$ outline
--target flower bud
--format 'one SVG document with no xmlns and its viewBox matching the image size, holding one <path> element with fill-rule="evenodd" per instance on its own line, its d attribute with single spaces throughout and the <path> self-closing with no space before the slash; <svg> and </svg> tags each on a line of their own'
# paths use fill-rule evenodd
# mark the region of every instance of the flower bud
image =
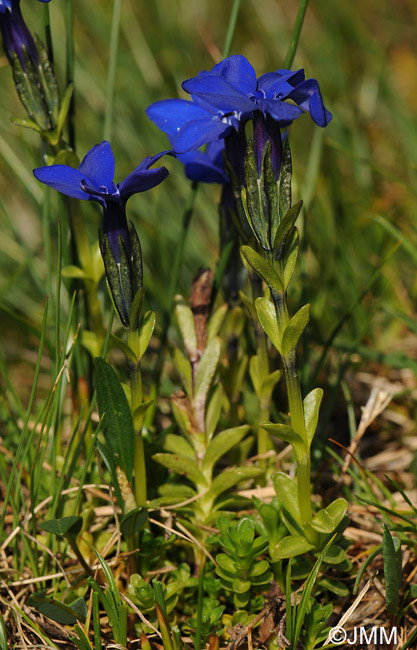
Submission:
<svg viewBox="0 0 417 650">
<path fill-rule="evenodd" d="M 107 202 L 104 213 L 104 229 L 99 238 L 100 248 L 104 263 L 108 283 L 115 306 L 123 325 L 133 331 L 138 328 L 140 309 L 135 310 L 136 314 L 131 314 L 131 307 L 138 292 L 143 286 L 143 271 L 141 245 L 137 234 L 132 222 L 127 226 L 125 203 Z"/>
<path fill-rule="evenodd" d="M 15 85 L 20 99 L 33 123 L 33 127 L 42 132 L 46 132 L 54 130 L 57 124 L 60 100 L 58 87 L 54 72 L 43 44 L 37 36 L 33 37 L 25 22 L 20 9 L 20 0 L 11 0 L 0 14 L 0 30 L 2 35 L 4 50 L 12 66 Z"/>
</svg>

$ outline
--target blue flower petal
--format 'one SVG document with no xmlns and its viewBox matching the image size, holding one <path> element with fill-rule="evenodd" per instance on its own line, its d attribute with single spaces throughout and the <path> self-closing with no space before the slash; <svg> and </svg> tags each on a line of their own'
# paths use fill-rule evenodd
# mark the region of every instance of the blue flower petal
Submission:
<svg viewBox="0 0 417 650">
<path fill-rule="evenodd" d="M 221 77 L 230 85 L 241 93 L 246 94 L 253 94 L 256 90 L 256 74 L 252 66 L 244 56 L 240 55 L 232 55 L 214 66 L 209 73 L 199 73 Z"/>
<path fill-rule="evenodd" d="M 177 158 L 184 164 L 186 177 L 190 180 L 200 182 L 224 184 L 230 182 L 226 173 L 225 173 L 223 161 L 224 140 L 217 140 L 208 144 L 207 148 L 205 152 L 199 151 L 191 151 L 184 154 L 177 154 Z"/>
<path fill-rule="evenodd" d="M 164 166 L 156 169 L 141 169 L 138 167 L 120 184 L 119 188 L 121 197 L 125 201 L 134 194 L 148 190 L 158 185 L 167 177 L 169 172 Z"/>
<path fill-rule="evenodd" d="M 281 126 L 287 126 L 294 120 L 301 116 L 303 111 L 299 107 L 289 103 L 284 102 L 279 99 L 267 99 L 263 100 L 259 100 L 259 106 L 263 111 L 271 116 L 274 120 L 279 121 Z"/>
<path fill-rule="evenodd" d="M 166 155 L 174 156 L 175 154 L 170 150 L 165 150 L 153 156 L 149 156 L 144 159 L 137 167 L 134 171 L 133 173 L 134 173 L 141 170 L 146 170 L 150 167 L 162 157 Z"/>
<path fill-rule="evenodd" d="M 85 176 L 77 170 L 65 165 L 53 165 L 51 166 L 37 168 L 33 170 L 34 176 L 41 182 L 55 189 L 63 194 L 77 199 L 88 200 L 92 197 L 83 191 L 80 185 L 83 180 L 88 180 Z"/>
<path fill-rule="evenodd" d="M 310 79 L 298 85 L 290 94 L 289 97 L 305 110 L 310 112 L 312 119 L 318 126 L 325 127 L 329 123 L 332 118 L 332 114 L 324 106 L 318 83 L 315 79 Z"/>
<path fill-rule="evenodd" d="M 205 108 L 186 100 L 180 99 L 169 99 L 156 102 L 148 107 L 146 111 L 147 116 L 164 132 L 170 136 L 175 136 L 182 127 L 188 122 L 192 120 L 208 118 L 210 115 Z"/>
<path fill-rule="evenodd" d="M 197 149 L 201 146 L 207 143 L 224 137 L 230 132 L 233 127 L 228 124 L 220 120 L 206 119 L 204 120 L 194 120 L 186 124 L 172 140 L 172 145 L 175 153 L 185 153 L 193 149 Z"/>
<path fill-rule="evenodd" d="M 12 0 L 0 0 L 0 13 L 5 13 L 7 9 L 12 10 Z"/>
<path fill-rule="evenodd" d="M 293 71 L 281 69 L 277 71 L 264 74 L 258 80 L 258 89 L 263 91 L 268 99 L 274 98 L 278 95 L 281 99 L 286 97 L 297 85 L 305 80 L 304 70 Z"/>
<path fill-rule="evenodd" d="M 95 146 L 88 152 L 79 166 L 78 170 L 83 176 L 83 178 L 88 178 L 91 182 L 90 184 L 98 190 L 103 186 L 107 187 L 110 193 L 112 192 L 115 166 L 114 156 L 109 141 L 105 141 Z"/>
<path fill-rule="evenodd" d="M 230 84 L 220 77 L 209 75 L 198 75 L 197 77 L 184 81 L 182 87 L 189 93 L 197 96 L 212 106 L 223 112 L 250 112 L 256 109 L 255 102 L 245 94 L 236 89 Z"/>
</svg>

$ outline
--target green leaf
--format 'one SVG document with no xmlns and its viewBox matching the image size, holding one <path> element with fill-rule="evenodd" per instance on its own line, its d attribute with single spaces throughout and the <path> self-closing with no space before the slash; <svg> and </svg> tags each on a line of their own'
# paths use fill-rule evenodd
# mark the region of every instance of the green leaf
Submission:
<svg viewBox="0 0 417 650">
<path fill-rule="evenodd" d="M 299 339 L 309 321 L 310 315 L 310 305 L 306 304 L 292 317 L 285 329 L 282 338 L 282 353 L 283 357 L 288 357 L 295 352 Z"/>
<path fill-rule="evenodd" d="M 147 311 L 144 315 L 140 322 L 139 327 L 139 352 L 138 357 L 140 360 L 145 353 L 147 349 L 154 330 L 156 318 L 156 314 L 152 311 Z"/>
<path fill-rule="evenodd" d="M 266 422 L 261 422 L 260 426 L 264 429 L 271 435 L 276 437 L 294 446 L 301 445 L 304 449 L 304 443 L 302 439 L 298 433 L 293 430 L 290 426 L 284 424 L 278 423 L 277 424 Z"/>
<path fill-rule="evenodd" d="M 191 308 L 187 305 L 182 297 L 179 296 L 175 307 L 175 312 L 178 324 L 180 329 L 187 355 L 192 362 L 198 358 L 197 339 L 194 317 Z"/>
<path fill-rule="evenodd" d="M 195 460 L 195 451 L 191 444 L 182 436 L 177 435 L 173 434 L 168 434 L 165 439 L 164 448 L 167 451 L 184 456 L 188 457 Z"/>
<path fill-rule="evenodd" d="M 230 556 L 224 553 L 218 553 L 216 556 L 216 561 L 221 568 L 232 576 L 236 573 L 236 567 L 234 562 Z"/>
<path fill-rule="evenodd" d="M 207 496 L 213 499 L 213 501 L 221 494 L 232 487 L 233 487 L 240 482 L 252 478 L 257 478 L 263 475 L 264 471 L 262 468 L 254 467 L 242 467 L 224 471 L 213 479 L 212 485 L 207 494 Z"/>
<path fill-rule="evenodd" d="M 325 556 L 332 544 L 335 536 L 333 536 L 326 545 L 316 562 L 305 583 L 300 602 L 296 611 L 296 617 L 294 627 L 294 634 L 292 638 L 292 641 L 295 647 L 298 641 L 304 619 L 306 614 L 310 599 L 311 594 L 319 572 L 322 563 Z"/>
<path fill-rule="evenodd" d="M 77 266 L 73 265 L 65 265 L 61 271 L 62 277 L 66 278 L 77 279 L 81 279 L 86 280 L 91 278 L 84 270 Z"/>
<path fill-rule="evenodd" d="M 343 562 L 346 558 L 346 551 L 338 545 L 334 544 L 329 549 L 324 557 L 324 562 L 333 565 L 337 565 Z"/>
<path fill-rule="evenodd" d="M 284 290 L 281 279 L 269 262 L 268 262 L 249 246 L 245 245 L 241 247 L 241 252 L 243 256 L 248 263 L 258 275 L 269 287 L 275 289 L 278 293 L 282 294 Z"/>
<path fill-rule="evenodd" d="M 395 615 L 398 610 L 401 583 L 402 563 L 401 544 L 398 538 L 392 536 L 388 527 L 384 523 L 383 542 L 383 548 L 384 570 L 386 585 L 386 606 L 389 613 Z"/>
<path fill-rule="evenodd" d="M 204 403 L 209 389 L 215 374 L 220 357 L 221 351 L 221 344 L 220 340 L 217 336 L 208 343 L 200 360 L 198 366 L 195 379 L 194 392 L 194 402 L 200 402 Z"/>
<path fill-rule="evenodd" d="M 102 341 L 100 341 L 96 333 L 92 331 L 86 330 L 81 330 L 81 341 L 83 346 L 89 353 L 92 357 L 96 357 L 100 354 L 102 347 Z"/>
<path fill-rule="evenodd" d="M 343 518 L 347 510 L 348 505 L 346 500 L 343 498 L 338 498 L 326 507 L 325 511 L 329 514 L 333 521 L 335 528 L 337 527 Z"/>
<path fill-rule="evenodd" d="M 251 551 L 254 541 L 255 531 L 253 523 L 248 517 L 245 517 L 240 520 L 236 530 L 237 535 L 236 536 L 238 540 L 239 544 L 239 550 L 243 552 L 247 556 Z"/>
<path fill-rule="evenodd" d="M 262 369 L 260 366 L 261 361 L 258 355 L 253 355 L 249 361 L 249 370 L 250 378 L 252 382 L 256 394 L 259 398 L 261 393 Z"/>
<path fill-rule="evenodd" d="M 266 560 L 258 560 L 253 566 L 249 574 L 250 578 L 257 578 L 262 577 L 262 575 L 269 571 L 269 562 Z"/>
<path fill-rule="evenodd" d="M 319 532 L 327 534 L 332 533 L 335 527 L 331 516 L 327 513 L 325 509 L 322 509 L 317 512 L 312 521 L 306 525 L 310 527 Z"/>
<path fill-rule="evenodd" d="M 285 215 L 291 207 L 291 190 L 292 168 L 292 161 L 290 148 L 288 138 L 285 138 L 282 149 L 282 156 L 280 173 L 279 184 L 279 209 L 280 215 Z"/>
<path fill-rule="evenodd" d="M 0 614 L 0 650 L 8 650 L 7 635 L 6 627 L 5 624 L 4 619 L 1 613 Z"/>
<path fill-rule="evenodd" d="M 129 345 L 119 337 L 111 333 L 111 340 L 125 355 L 127 359 L 136 365 L 138 361 L 138 359 L 135 353 Z"/>
<path fill-rule="evenodd" d="M 41 529 L 58 536 L 62 537 L 68 533 L 75 537 L 76 537 L 82 528 L 83 520 L 81 516 L 69 516 L 59 519 L 53 519 L 46 521 L 41 524 Z"/>
<path fill-rule="evenodd" d="M 129 481 L 132 480 L 134 449 L 134 428 L 129 406 L 125 393 L 112 367 L 102 357 L 95 357 L 95 372 L 98 408 L 100 416 L 103 420 L 103 428 L 106 444 L 112 455 L 114 460 L 125 473 Z"/>
<path fill-rule="evenodd" d="M 284 509 L 287 510 L 294 520 L 301 526 L 302 522 L 299 510 L 297 492 L 297 484 L 295 480 L 290 478 L 289 476 L 281 472 L 277 472 L 272 477 L 274 488 L 278 498 Z"/>
<path fill-rule="evenodd" d="M 238 578 L 235 578 L 232 583 L 232 587 L 234 592 L 237 594 L 245 594 L 250 591 L 251 585 L 251 581 Z"/>
<path fill-rule="evenodd" d="M 192 399 L 193 394 L 192 383 L 192 367 L 190 362 L 184 355 L 179 348 L 175 347 L 173 352 L 174 364 L 176 369 L 180 376 L 184 389 L 188 396 Z"/>
<path fill-rule="evenodd" d="M 241 301 L 246 308 L 249 314 L 251 319 L 255 320 L 256 318 L 256 311 L 254 305 L 252 301 L 243 291 L 239 291 L 239 297 Z"/>
<path fill-rule="evenodd" d="M 264 297 L 258 297 L 255 301 L 255 306 L 258 318 L 263 329 L 277 350 L 281 353 L 281 337 L 279 329 L 275 307 L 271 301 Z"/>
<path fill-rule="evenodd" d="M 274 251 L 278 251 L 280 247 L 285 241 L 285 240 L 292 229 L 299 215 L 303 202 L 299 201 L 290 208 L 289 209 L 283 218 L 280 224 L 276 233 L 274 245 Z"/>
<path fill-rule="evenodd" d="M 41 129 L 33 120 L 25 118 L 17 118 L 13 117 L 12 116 L 11 121 L 14 125 L 35 130 L 36 132 L 41 133 Z"/>
<path fill-rule="evenodd" d="M 283 282 L 284 290 L 287 290 L 293 275 L 298 256 L 299 246 L 299 235 L 298 231 L 295 226 L 288 238 L 285 248 L 282 262 L 284 269 L 283 278 Z"/>
<path fill-rule="evenodd" d="M 219 459 L 231 449 L 237 445 L 247 434 L 250 428 L 247 424 L 242 426 L 231 428 L 223 431 L 216 435 L 211 441 L 208 446 L 202 461 L 201 468 L 203 473 L 207 472 L 211 475 L 214 466 Z"/>
<path fill-rule="evenodd" d="M 211 340 L 217 336 L 223 323 L 224 319 L 229 308 L 228 304 L 226 303 L 218 308 L 211 316 L 209 322 L 207 330 L 207 342 L 211 341 Z"/>
<path fill-rule="evenodd" d="M 57 137 L 58 141 L 59 141 L 62 130 L 64 126 L 67 115 L 69 110 L 74 88 L 74 84 L 70 83 L 67 87 L 64 94 L 59 111 L 56 130 L 57 132 Z"/>
<path fill-rule="evenodd" d="M 319 532 L 328 534 L 334 531 L 339 524 L 346 512 L 347 508 L 347 503 L 345 499 L 339 498 L 334 501 L 325 508 L 318 511 L 312 521 L 305 525 L 310 526 Z"/>
<path fill-rule="evenodd" d="M 223 390 L 220 383 L 215 386 L 213 390 L 211 391 L 206 410 L 205 426 L 206 430 L 207 441 L 210 441 L 213 435 L 218 423 L 221 414 L 223 398 Z"/>
<path fill-rule="evenodd" d="M 323 397 L 323 390 L 320 388 L 315 388 L 303 399 L 304 417 L 308 443 L 310 446 L 316 431 L 318 421 L 320 405 Z"/>
<path fill-rule="evenodd" d="M 261 394 L 262 398 L 266 398 L 270 399 L 273 391 L 276 385 L 279 381 L 282 375 L 282 370 L 276 370 L 271 373 L 266 377 L 262 383 Z"/>
<path fill-rule="evenodd" d="M 342 598 L 345 598 L 350 595 L 350 591 L 348 587 L 342 582 L 333 578 L 329 578 L 323 576 L 322 575 L 318 581 L 318 585 L 326 591 L 333 593 Z"/>
<path fill-rule="evenodd" d="M 157 453 L 152 456 L 153 460 L 160 463 L 167 468 L 181 474 L 183 474 L 197 486 L 203 487 L 207 487 L 207 482 L 204 476 L 198 468 L 196 461 L 191 460 L 188 456 L 183 456 L 176 454 Z"/>
<path fill-rule="evenodd" d="M 137 325 L 139 321 L 140 315 L 142 308 L 144 297 L 144 288 L 140 287 L 135 294 L 130 307 L 129 312 L 129 326 L 131 331 L 135 331 L 137 329 Z"/>
<path fill-rule="evenodd" d="M 132 510 L 123 517 L 120 522 L 120 529 L 123 535 L 128 538 L 132 539 L 133 535 L 137 534 L 145 525 L 148 519 L 148 511 L 140 505 L 139 507 Z"/>
<path fill-rule="evenodd" d="M 292 536 L 287 536 L 280 540 L 271 550 L 271 555 L 274 559 L 274 561 L 278 561 L 278 560 L 292 557 L 306 553 L 313 549 L 314 547 L 305 537 L 301 536 L 291 535 Z"/>
<path fill-rule="evenodd" d="M 45 590 L 30 595 L 28 599 L 28 604 L 47 617 L 63 625 L 73 625 L 77 623 L 77 619 L 85 623 L 87 611 L 85 602 L 83 598 L 78 599 L 70 606 L 60 602 L 50 597 L 45 596 Z M 80 602 L 81 600 L 83 604 L 83 607 Z"/>
<path fill-rule="evenodd" d="M 135 419 L 144 416 L 149 408 L 150 408 L 155 401 L 154 399 L 150 399 L 143 402 L 134 410 L 133 414 L 133 418 Z"/>
</svg>

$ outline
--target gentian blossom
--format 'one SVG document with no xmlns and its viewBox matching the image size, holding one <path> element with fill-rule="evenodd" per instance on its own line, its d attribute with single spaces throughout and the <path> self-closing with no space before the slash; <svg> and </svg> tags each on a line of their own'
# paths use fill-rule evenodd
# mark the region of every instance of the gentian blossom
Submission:
<svg viewBox="0 0 417 650">
<path fill-rule="evenodd" d="M 168 170 L 164 167 L 149 169 L 165 154 L 172 154 L 166 151 L 144 159 L 135 170 L 120 183 L 113 183 L 115 164 L 112 150 L 109 142 L 103 141 L 88 152 L 77 169 L 59 164 L 34 169 L 33 173 L 37 179 L 65 195 L 76 199 L 97 201 L 103 207 L 103 231 L 100 237 L 100 244 L 110 288 L 122 322 L 125 326 L 129 326 L 129 309 L 137 291 L 142 286 L 142 264 L 139 240 L 132 224 L 128 225 L 126 217 L 126 202 L 134 194 L 146 191 L 160 184 L 168 176 Z"/>
<path fill-rule="evenodd" d="M 162 152 L 152 157 L 145 158 L 136 169 L 120 183 L 113 183 L 115 165 L 114 156 L 109 142 L 105 141 L 94 146 L 86 155 L 77 169 L 64 165 L 54 165 L 34 169 L 33 173 L 38 180 L 52 187 L 67 196 L 84 200 L 93 200 L 98 202 L 102 205 L 104 213 L 104 233 L 108 235 L 116 261 L 120 256 L 118 248 L 119 235 L 127 241 L 127 226 L 125 212 L 125 206 L 128 199 L 134 194 L 148 190 L 160 184 L 168 175 L 168 170 L 164 167 L 150 169 L 166 152 Z"/>
<path fill-rule="evenodd" d="M 309 112 L 314 122 L 321 127 L 326 126 L 333 116 L 324 106 L 318 83 L 315 79 L 305 79 L 304 71 L 279 70 L 265 74 L 257 79 L 255 71 L 246 58 L 240 55 L 234 55 L 214 66 L 210 72 L 202 71 L 195 77 L 183 82 L 183 89 L 191 95 L 192 101 L 180 99 L 171 99 L 153 103 L 147 110 L 148 117 L 163 131 L 169 135 L 175 153 L 184 153 L 212 141 L 225 138 L 234 131 L 238 132 L 248 120 L 261 116 L 276 122 L 279 128 L 286 127 L 305 112 Z"/>
<path fill-rule="evenodd" d="M 24 51 L 26 50 L 28 54 L 33 61 L 38 62 L 38 55 L 34 40 L 23 18 L 20 8 L 20 0 L 0 0 L 0 29 L 2 34 L 4 50 L 11 63 L 13 63 L 13 58 L 16 54 L 24 70 L 25 68 L 25 58 Z M 51 0 L 39 0 L 42 2 L 48 2 Z"/>
<path fill-rule="evenodd" d="M 217 140 L 209 143 L 204 151 L 198 150 L 194 150 L 181 154 L 176 154 L 175 157 L 184 164 L 185 174 L 188 179 L 197 182 L 224 184 L 230 182 L 224 168 L 224 140 Z"/>
</svg>

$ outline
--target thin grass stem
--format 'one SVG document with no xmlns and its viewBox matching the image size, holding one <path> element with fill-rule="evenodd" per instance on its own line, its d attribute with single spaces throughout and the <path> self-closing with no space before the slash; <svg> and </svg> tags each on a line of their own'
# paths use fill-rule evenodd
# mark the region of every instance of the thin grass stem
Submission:
<svg viewBox="0 0 417 650">
<path fill-rule="evenodd" d="M 74 82 L 74 51 L 73 28 L 73 0 L 66 0 L 65 11 L 66 37 L 66 86 Z M 75 90 L 74 90 L 71 97 L 68 115 L 68 142 L 74 151 L 76 147 L 75 114 Z"/>
<path fill-rule="evenodd" d="M 290 69 L 293 63 L 298 46 L 300 36 L 308 4 L 308 0 L 301 0 L 298 11 L 294 28 L 291 37 L 289 45 L 285 59 L 283 65 L 283 69 Z"/>
<path fill-rule="evenodd" d="M 234 1 L 230 15 L 229 20 L 225 41 L 222 54 L 223 58 L 227 58 L 230 54 L 234 36 L 236 26 L 240 8 L 241 0 L 234 0 Z"/>
<path fill-rule="evenodd" d="M 108 70 L 106 90 L 106 103 L 104 124 L 103 139 L 110 141 L 112 129 L 115 83 L 117 64 L 118 45 L 119 41 L 121 14 L 121 10 L 122 4 L 121 0 L 114 0 L 113 7 L 112 22 L 110 38 Z"/>
</svg>

